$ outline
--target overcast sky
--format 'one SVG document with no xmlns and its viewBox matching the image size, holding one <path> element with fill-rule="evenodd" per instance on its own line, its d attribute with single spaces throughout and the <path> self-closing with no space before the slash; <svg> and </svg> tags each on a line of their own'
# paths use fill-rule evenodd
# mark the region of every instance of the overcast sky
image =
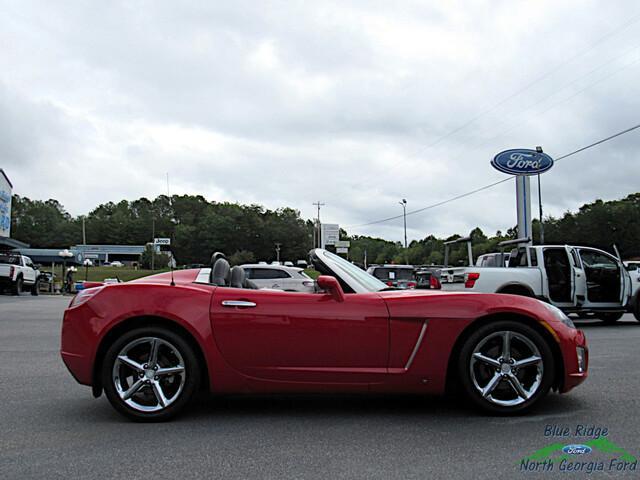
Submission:
<svg viewBox="0 0 640 480">
<path fill-rule="evenodd" d="M 322 220 L 348 227 L 349 232 L 402 240 L 402 220 L 361 227 L 353 226 L 402 213 L 399 201 L 406 197 L 410 211 L 505 178 L 488 164 L 495 153 L 507 148 L 543 146 L 548 154 L 557 157 L 640 122 L 640 6 L 634 1 L 372 1 L 265 2 L 253 1 L 180 2 L 160 1 L 95 2 L 0 1 L 0 166 L 9 174 L 18 195 L 39 199 L 58 198 L 72 215 L 85 214 L 100 203 L 167 193 L 166 172 L 170 173 L 171 194 L 200 194 L 211 200 L 262 204 L 269 208 L 295 207 L 307 218 L 315 215 L 314 201 L 323 201 Z M 615 199 L 640 190 L 640 129 L 559 163 L 542 177 L 545 212 L 556 216 L 596 198 Z M 514 183 L 508 182 L 471 197 L 408 217 L 409 239 L 466 232 L 478 225 L 489 234 L 516 224 Z"/>
</svg>

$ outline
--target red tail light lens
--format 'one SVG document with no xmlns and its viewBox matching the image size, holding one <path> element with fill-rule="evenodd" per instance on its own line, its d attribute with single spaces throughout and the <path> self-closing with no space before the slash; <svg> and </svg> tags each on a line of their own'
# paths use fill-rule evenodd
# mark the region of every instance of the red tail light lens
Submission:
<svg viewBox="0 0 640 480">
<path fill-rule="evenodd" d="M 12 281 L 14 275 L 15 269 L 15 267 L 11 266 L 9 270 L 9 277 Z"/>
<path fill-rule="evenodd" d="M 431 275 L 429 282 L 431 290 L 432 289 L 441 289 L 441 284 L 439 280 L 435 275 Z"/>
<path fill-rule="evenodd" d="M 411 282 L 407 282 L 407 288 L 412 289 L 414 289 L 416 286 L 417 285 L 416 282 L 409 281 Z"/>
<path fill-rule="evenodd" d="M 465 275 L 465 288 L 474 288 L 475 282 L 479 279 L 480 275 L 481 274 L 476 272 L 472 272 Z"/>
<path fill-rule="evenodd" d="M 102 290 L 105 287 L 95 287 L 93 288 L 89 288 L 82 290 L 75 295 L 71 301 L 68 308 L 76 307 L 86 302 Z"/>
<path fill-rule="evenodd" d="M 388 282 L 387 280 L 386 285 L 391 287 L 393 286 L 393 282 L 389 281 Z"/>
</svg>

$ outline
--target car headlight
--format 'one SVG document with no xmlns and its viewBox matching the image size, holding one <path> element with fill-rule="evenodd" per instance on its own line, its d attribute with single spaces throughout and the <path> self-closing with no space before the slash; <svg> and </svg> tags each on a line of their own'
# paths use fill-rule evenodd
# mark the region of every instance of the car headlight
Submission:
<svg viewBox="0 0 640 480">
<path fill-rule="evenodd" d="M 571 329 L 576 329 L 576 328 L 573 322 L 563 311 L 556 307 L 548 303 L 542 302 L 545 307 L 553 314 L 555 318 Z"/>
</svg>

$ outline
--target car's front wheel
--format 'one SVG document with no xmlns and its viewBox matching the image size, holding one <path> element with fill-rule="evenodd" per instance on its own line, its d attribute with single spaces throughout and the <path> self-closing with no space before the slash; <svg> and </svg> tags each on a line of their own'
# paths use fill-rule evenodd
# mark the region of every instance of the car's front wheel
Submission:
<svg viewBox="0 0 640 480">
<path fill-rule="evenodd" d="M 502 414 L 521 413 L 530 408 L 547 394 L 553 382 L 555 369 L 553 354 L 546 340 L 535 330 L 527 325 L 514 321 L 499 321 L 482 326 L 470 335 L 462 347 L 458 370 L 462 385 L 469 398 L 479 407 L 492 413 Z"/>
<path fill-rule="evenodd" d="M 200 377 L 200 371 L 194 350 L 183 337 L 168 329 L 161 327 L 150 326 L 134 329 L 124 334 L 113 343 L 107 351 L 102 366 L 102 382 L 107 398 L 116 410 L 134 421 L 152 422 L 168 420 L 180 412 L 193 398 L 198 389 Z"/>
</svg>

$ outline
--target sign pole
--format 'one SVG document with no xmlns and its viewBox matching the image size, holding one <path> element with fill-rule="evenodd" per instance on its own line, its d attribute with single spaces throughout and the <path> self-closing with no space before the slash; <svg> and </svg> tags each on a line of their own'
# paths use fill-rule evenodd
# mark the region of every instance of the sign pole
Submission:
<svg viewBox="0 0 640 480">
<path fill-rule="evenodd" d="M 531 231 L 532 227 L 531 208 L 530 177 L 523 175 L 519 175 L 515 177 L 516 183 L 517 220 L 518 236 L 520 238 L 529 239 L 527 244 L 532 244 L 532 236 Z"/>
<path fill-rule="evenodd" d="M 539 211 L 539 216 L 540 234 L 539 239 L 541 245 L 544 245 L 544 238 L 543 215 L 542 201 L 541 192 L 541 183 L 540 174 L 537 175 L 538 185 L 538 189 Z"/>
</svg>

